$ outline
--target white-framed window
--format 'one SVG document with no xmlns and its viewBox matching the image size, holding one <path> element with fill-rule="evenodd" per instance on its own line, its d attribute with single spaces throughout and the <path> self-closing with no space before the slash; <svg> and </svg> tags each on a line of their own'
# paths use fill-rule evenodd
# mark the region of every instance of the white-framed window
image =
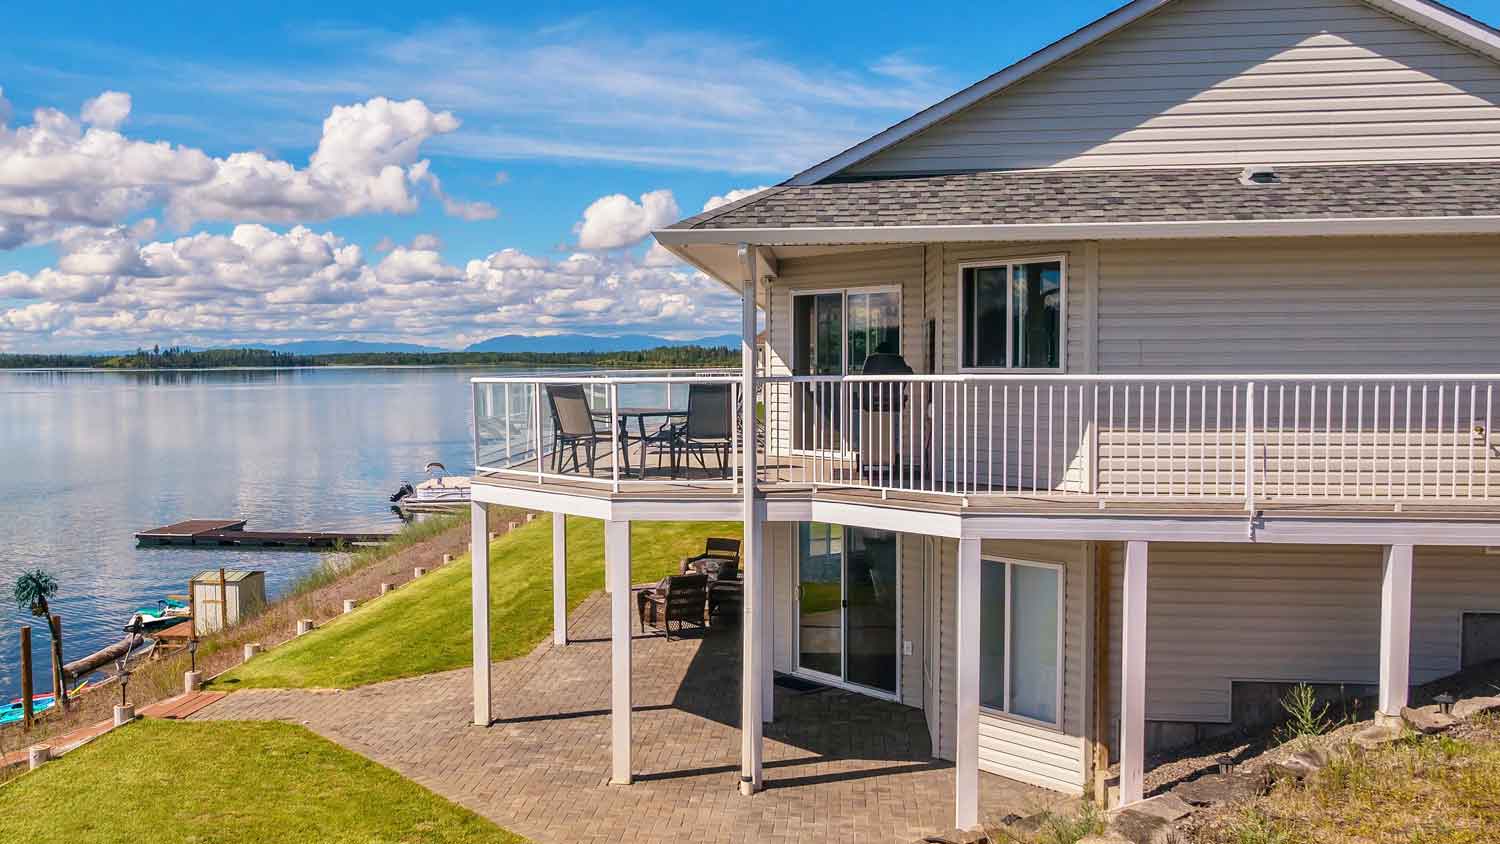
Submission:
<svg viewBox="0 0 1500 844">
<path fill-rule="evenodd" d="M 1053 727 L 1061 726 L 1062 700 L 1064 567 L 1057 564 L 988 557 L 981 560 L 980 704 L 984 710 Z"/>
<path fill-rule="evenodd" d="M 1059 256 L 968 263 L 960 267 L 960 368 L 964 370 L 1063 370 L 1065 345 L 1066 258 Z"/>
</svg>

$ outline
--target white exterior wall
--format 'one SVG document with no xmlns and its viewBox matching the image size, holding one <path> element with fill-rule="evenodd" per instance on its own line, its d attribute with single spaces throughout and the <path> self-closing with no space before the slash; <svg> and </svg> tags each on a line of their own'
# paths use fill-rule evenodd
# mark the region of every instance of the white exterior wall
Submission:
<svg viewBox="0 0 1500 844">
<path fill-rule="evenodd" d="M 980 549 L 983 557 L 999 557 L 1064 564 L 1063 706 L 1060 728 L 1052 729 L 981 710 L 979 763 L 981 770 L 1068 793 L 1082 794 L 1086 776 L 1085 743 L 1089 718 L 1090 649 L 1089 597 L 1092 579 L 1088 544 L 1080 542 L 1032 542 L 984 540 Z M 940 541 L 941 598 L 938 742 L 934 752 L 945 760 L 954 758 L 956 721 L 956 686 L 955 667 L 957 630 L 955 625 L 957 544 L 953 539 Z"/>
<path fill-rule="evenodd" d="M 1500 157 L 1500 65 L 1356 0 L 1181 0 L 1063 61 L 844 171 L 851 174 L 925 173 L 1014 168 L 1184 166 L 1475 159 Z"/>
<path fill-rule="evenodd" d="M 1378 661 L 1382 549 L 1378 546 L 1275 546 L 1151 543 L 1150 549 L 1146 684 L 1148 720 L 1227 723 L 1231 715 L 1231 682 L 1242 681 L 1378 684 Z M 1460 623 L 1463 612 L 1500 611 L 1500 556 L 1484 554 L 1483 549 L 1417 547 L 1414 562 L 1411 681 L 1422 684 L 1460 669 Z M 1119 665 L 1121 545 L 1111 548 L 1110 666 Z M 1112 712 L 1119 713 L 1119 671 L 1111 670 L 1109 697 Z"/>
</svg>

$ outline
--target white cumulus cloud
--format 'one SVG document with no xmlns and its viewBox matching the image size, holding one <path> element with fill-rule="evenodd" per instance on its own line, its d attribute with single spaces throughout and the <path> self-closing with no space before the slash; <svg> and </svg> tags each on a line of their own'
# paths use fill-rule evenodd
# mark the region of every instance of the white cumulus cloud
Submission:
<svg viewBox="0 0 1500 844">
<path fill-rule="evenodd" d="M 726 194 L 712 196 L 704 204 L 701 212 L 707 212 L 721 206 L 741 200 L 770 188 L 763 185 L 758 187 L 729 190 Z"/>
<path fill-rule="evenodd" d="M 661 189 L 643 194 L 637 202 L 622 194 L 608 195 L 595 201 L 585 209 L 582 220 L 576 225 L 579 246 L 585 249 L 610 249 L 634 245 L 649 235 L 651 231 L 672 224 L 681 216 L 675 198 L 670 190 Z"/>
<path fill-rule="evenodd" d="M 395 101 L 382 97 L 333 108 L 324 123 L 318 145 L 304 168 L 257 151 L 236 152 L 219 159 L 191 147 L 128 138 L 117 129 L 132 111 L 130 95 L 108 90 L 85 103 L 78 118 L 48 107 L 34 111 L 30 125 L 11 126 L 0 108 L 0 249 L 53 241 L 75 226 L 113 227 L 143 212 L 158 208 L 181 230 L 201 221 L 300 223 L 368 213 L 411 213 L 419 206 L 421 191 L 430 191 L 450 215 L 470 220 L 494 218 L 496 211 L 486 203 L 460 200 L 447 195 L 420 150 L 430 138 L 457 130 L 460 121 L 450 112 L 433 110 L 420 100 Z"/>
</svg>

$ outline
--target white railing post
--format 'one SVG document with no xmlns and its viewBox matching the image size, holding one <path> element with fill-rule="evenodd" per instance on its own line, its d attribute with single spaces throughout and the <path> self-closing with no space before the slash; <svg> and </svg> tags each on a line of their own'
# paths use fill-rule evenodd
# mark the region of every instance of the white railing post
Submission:
<svg viewBox="0 0 1500 844">
<path fill-rule="evenodd" d="M 1253 513 L 1256 508 L 1255 473 L 1254 469 L 1255 455 L 1255 397 L 1256 381 L 1250 380 L 1247 385 L 1245 428 L 1246 439 L 1245 456 L 1245 502 L 1246 510 Z"/>
<path fill-rule="evenodd" d="M 620 478 L 619 469 L 622 458 L 620 436 L 619 437 L 621 424 L 618 415 L 618 385 L 612 383 L 607 386 L 607 392 L 612 451 L 612 491 L 616 493 L 620 492 Z M 623 446 L 628 449 L 628 440 Z M 644 447 L 641 460 L 644 461 Z M 642 466 L 642 474 L 644 477 L 644 466 Z"/>
</svg>

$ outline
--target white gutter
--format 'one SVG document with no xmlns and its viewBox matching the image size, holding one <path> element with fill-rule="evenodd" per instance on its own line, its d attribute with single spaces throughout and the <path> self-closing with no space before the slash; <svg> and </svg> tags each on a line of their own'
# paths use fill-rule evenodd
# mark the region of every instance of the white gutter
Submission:
<svg viewBox="0 0 1500 844">
<path fill-rule="evenodd" d="M 1314 218 L 1267 220 L 1228 220 L 1086 223 L 907 226 L 848 226 L 771 228 L 667 229 L 655 232 L 656 239 L 675 255 L 686 258 L 684 247 L 694 245 L 736 246 L 745 242 L 769 246 L 986 241 L 1022 241 L 1184 239 L 1252 237 L 1405 236 L 1416 235 L 1500 235 L 1500 215 L 1444 217 Z"/>
</svg>

